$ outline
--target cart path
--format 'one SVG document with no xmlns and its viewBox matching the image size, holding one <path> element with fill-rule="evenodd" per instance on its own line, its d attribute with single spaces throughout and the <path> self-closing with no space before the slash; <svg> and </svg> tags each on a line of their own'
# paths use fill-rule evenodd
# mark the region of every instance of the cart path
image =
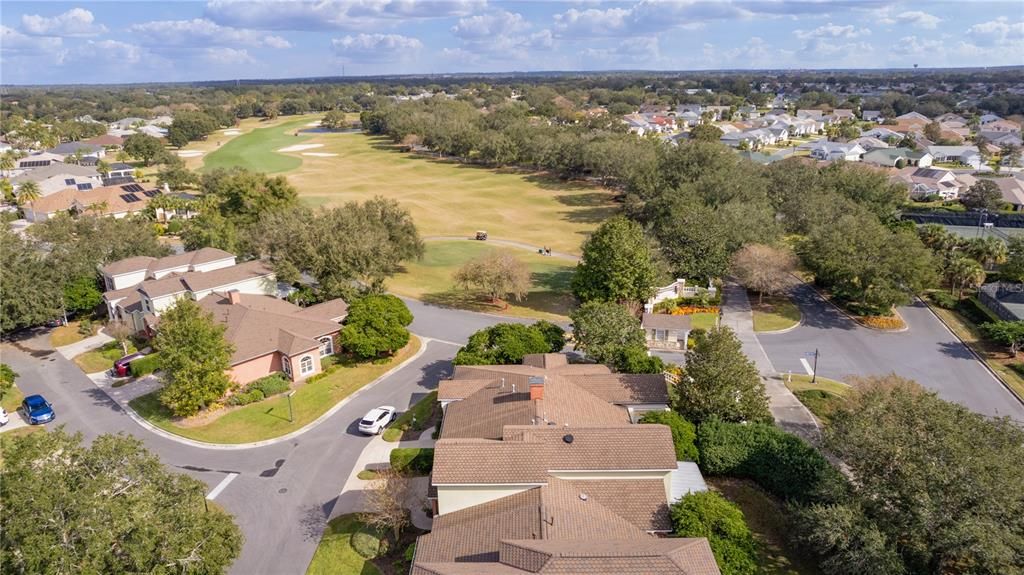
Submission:
<svg viewBox="0 0 1024 575">
<path fill-rule="evenodd" d="M 536 254 L 543 246 L 537 246 L 522 242 L 512 240 L 498 239 L 490 237 L 484 241 L 488 244 L 493 244 L 527 250 Z M 463 240 L 476 241 L 474 237 L 460 236 L 427 236 L 422 239 L 427 242 L 434 241 L 459 241 Z M 567 253 L 552 251 L 549 256 L 576 262 L 580 260 L 579 256 Z"/>
</svg>

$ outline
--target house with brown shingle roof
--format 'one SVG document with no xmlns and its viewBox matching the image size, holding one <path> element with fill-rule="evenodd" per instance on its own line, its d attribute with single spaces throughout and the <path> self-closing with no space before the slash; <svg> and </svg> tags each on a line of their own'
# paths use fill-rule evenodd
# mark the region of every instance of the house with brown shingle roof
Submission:
<svg viewBox="0 0 1024 575">
<path fill-rule="evenodd" d="M 706 539 L 664 538 L 671 530 L 669 504 L 681 495 L 678 485 L 691 479 L 679 474 L 700 475 L 693 463 L 677 462 L 670 429 L 662 425 L 632 423 L 643 411 L 668 408 L 668 383 L 663 375 L 615 374 L 604 365 L 570 364 L 564 354 L 527 354 L 521 365 L 456 366 L 451 379 L 440 382 L 437 396 L 444 408 L 440 438 L 436 444 L 429 497 L 434 507 L 433 531 L 418 538 L 411 575 L 438 575 L 558 573 L 575 574 L 716 575 L 720 573 Z"/>
<path fill-rule="evenodd" d="M 339 348 L 337 337 L 347 313 L 347 304 L 339 298 L 303 309 L 277 297 L 276 274 L 265 262 L 258 260 L 237 264 L 235 255 L 215 248 L 204 249 L 160 258 L 134 257 L 113 262 L 99 269 L 109 290 L 103 294 L 110 318 L 128 322 L 137 331 L 153 335 L 158 328 L 160 314 L 183 297 L 193 299 L 227 327 L 226 338 L 235 347 L 230 374 L 237 383 L 244 383 L 280 371 L 298 382 L 321 371 L 320 358 L 335 353 Z"/>
<path fill-rule="evenodd" d="M 80 214 L 85 213 L 96 215 L 110 216 L 118 219 L 145 211 L 151 199 L 164 193 L 157 188 L 147 189 L 138 184 L 127 184 L 97 187 L 93 186 L 94 181 L 74 184 L 76 180 L 70 179 L 72 186 L 29 202 L 23 208 L 25 219 L 31 222 L 39 222 L 47 220 L 60 213 Z"/>
</svg>

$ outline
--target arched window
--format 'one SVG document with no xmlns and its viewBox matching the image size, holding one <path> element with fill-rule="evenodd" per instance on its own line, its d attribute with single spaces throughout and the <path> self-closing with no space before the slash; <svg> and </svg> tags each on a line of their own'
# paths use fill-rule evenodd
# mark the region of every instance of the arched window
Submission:
<svg viewBox="0 0 1024 575">
<path fill-rule="evenodd" d="M 319 352 L 321 357 L 327 356 L 333 354 L 333 341 L 330 336 L 327 336 L 319 338 L 320 346 Z"/>
<path fill-rule="evenodd" d="M 290 359 L 287 357 L 282 356 L 282 369 L 287 376 L 292 377 L 292 372 L 291 368 Z"/>
<path fill-rule="evenodd" d="M 312 357 L 307 355 L 302 357 L 300 361 L 300 374 L 305 375 L 312 372 L 314 369 L 314 365 Z"/>
</svg>

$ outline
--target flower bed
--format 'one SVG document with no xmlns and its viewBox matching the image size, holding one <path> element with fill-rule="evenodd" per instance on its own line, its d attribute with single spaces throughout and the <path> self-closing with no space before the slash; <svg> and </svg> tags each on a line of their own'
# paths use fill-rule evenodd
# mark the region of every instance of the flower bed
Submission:
<svg viewBox="0 0 1024 575">
<path fill-rule="evenodd" d="M 701 313 L 705 313 L 718 314 L 720 310 L 719 306 L 701 306 L 688 305 L 684 306 L 680 306 L 673 309 L 669 312 L 672 315 L 689 315 Z"/>
</svg>

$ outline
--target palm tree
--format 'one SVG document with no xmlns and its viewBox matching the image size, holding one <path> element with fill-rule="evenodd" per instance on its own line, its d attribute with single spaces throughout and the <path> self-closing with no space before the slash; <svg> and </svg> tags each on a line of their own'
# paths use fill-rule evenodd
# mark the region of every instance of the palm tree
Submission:
<svg viewBox="0 0 1024 575">
<path fill-rule="evenodd" d="M 986 275 L 982 265 L 975 260 L 962 255 L 956 255 L 950 259 L 945 271 L 945 275 L 951 286 L 951 294 L 955 288 L 958 299 L 962 294 L 964 288 L 975 288 L 979 286 L 984 282 Z"/>
<path fill-rule="evenodd" d="M 2 175 L 7 176 L 11 170 L 13 170 L 16 165 L 14 156 L 8 151 L 3 154 L 0 158 L 0 172 L 2 172 Z"/>
<path fill-rule="evenodd" d="M 967 253 L 973 258 L 983 265 L 984 269 L 991 269 L 995 265 L 1004 263 L 1008 256 L 1008 252 L 1006 244 L 1000 239 L 995 237 L 987 237 L 985 238 L 973 238 L 968 242 Z"/>
<path fill-rule="evenodd" d="M 101 174 L 105 176 L 109 174 L 111 168 L 110 164 L 103 160 L 99 160 L 96 166 L 96 170 Z"/>
<path fill-rule="evenodd" d="M 20 185 L 17 191 L 17 201 L 19 205 L 24 205 L 33 201 L 41 197 L 41 191 L 37 182 L 31 181 L 26 181 Z"/>
<path fill-rule="evenodd" d="M 97 215 L 100 215 L 109 207 L 106 201 L 99 202 L 93 203 L 86 207 L 85 212 L 93 212 Z"/>
</svg>

